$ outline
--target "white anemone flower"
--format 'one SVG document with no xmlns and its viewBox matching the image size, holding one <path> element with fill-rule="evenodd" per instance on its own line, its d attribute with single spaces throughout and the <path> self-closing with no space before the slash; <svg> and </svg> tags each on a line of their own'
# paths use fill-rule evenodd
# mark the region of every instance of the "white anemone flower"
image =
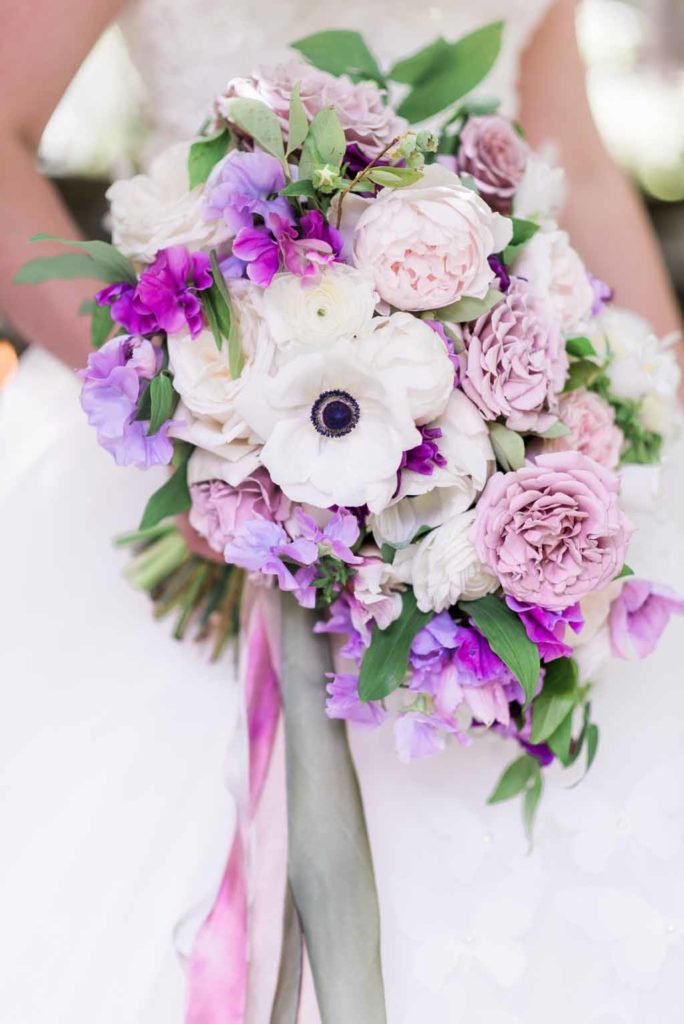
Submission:
<svg viewBox="0 0 684 1024">
<path fill-rule="evenodd" d="M 263 302 L 264 314 L 274 339 L 279 346 L 307 349 L 358 335 L 369 324 L 374 312 L 376 297 L 372 283 L 368 277 L 352 267 L 341 263 L 334 263 L 324 269 L 313 279 L 305 279 L 290 273 L 278 274 L 264 291 Z"/>
<path fill-rule="evenodd" d="M 386 543 L 399 547 L 407 545 L 422 527 L 435 528 L 471 506 L 483 489 L 494 467 L 494 456 L 486 423 L 473 403 L 461 391 L 453 390 L 444 413 L 430 424 L 430 428 L 436 428 L 442 432 L 435 442 L 446 464 L 442 466 L 435 465 L 432 473 L 428 475 L 409 468 L 402 469 L 400 488 L 389 507 L 370 518 L 369 525 L 379 546 Z"/>
</svg>

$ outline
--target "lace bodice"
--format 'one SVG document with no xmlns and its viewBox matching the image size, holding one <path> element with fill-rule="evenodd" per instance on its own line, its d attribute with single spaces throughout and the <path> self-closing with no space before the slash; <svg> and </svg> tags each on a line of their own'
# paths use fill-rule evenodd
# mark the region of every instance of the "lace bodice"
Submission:
<svg viewBox="0 0 684 1024">
<path fill-rule="evenodd" d="M 506 23 L 503 51 L 491 76 L 481 88 L 484 93 L 501 97 L 506 113 L 515 112 L 519 57 L 552 0 L 445 0 L 424 4 L 416 0 L 350 0 L 343 4 L 333 0 L 204 0 L 200 3 L 189 0 L 134 0 L 123 15 L 122 25 L 133 58 L 147 86 L 151 115 L 155 126 L 154 149 L 194 134 L 214 96 L 231 76 L 250 73 L 257 65 L 284 58 L 289 42 L 308 34 L 330 28 L 355 28 L 361 31 L 382 62 L 390 62 L 414 52 L 440 34 L 451 40 L 501 17 Z"/>
</svg>

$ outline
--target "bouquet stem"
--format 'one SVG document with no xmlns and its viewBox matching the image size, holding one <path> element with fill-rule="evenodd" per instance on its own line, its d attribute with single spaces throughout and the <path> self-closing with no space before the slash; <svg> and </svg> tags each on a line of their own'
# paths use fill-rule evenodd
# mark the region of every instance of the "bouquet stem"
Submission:
<svg viewBox="0 0 684 1024">
<path fill-rule="evenodd" d="M 314 634 L 315 614 L 301 608 L 290 594 L 282 595 L 282 689 L 285 729 L 288 813 L 288 877 L 306 943 L 322 1020 L 327 1024 L 384 1024 L 386 1017 L 380 955 L 380 929 L 378 901 L 362 801 L 343 722 L 327 718 L 323 710 L 323 690 L 326 673 L 333 669 L 327 639 Z"/>
</svg>

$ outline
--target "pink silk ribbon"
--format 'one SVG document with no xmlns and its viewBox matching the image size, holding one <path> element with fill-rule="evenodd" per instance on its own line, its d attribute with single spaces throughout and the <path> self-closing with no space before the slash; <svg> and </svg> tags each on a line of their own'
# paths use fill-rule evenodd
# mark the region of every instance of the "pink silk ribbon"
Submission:
<svg viewBox="0 0 684 1024">
<path fill-rule="evenodd" d="M 249 746 L 249 792 L 246 808 L 238 805 L 237 822 L 231 851 L 215 903 L 197 934 L 188 966 L 186 1024 L 245 1024 L 248 992 L 249 942 L 249 924 L 247 862 L 248 829 L 256 814 L 271 760 L 280 710 L 280 695 L 277 668 L 277 608 L 273 607 L 272 594 L 265 590 L 248 589 L 245 595 L 242 629 L 244 647 L 241 662 L 241 680 L 244 695 Z"/>
</svg>

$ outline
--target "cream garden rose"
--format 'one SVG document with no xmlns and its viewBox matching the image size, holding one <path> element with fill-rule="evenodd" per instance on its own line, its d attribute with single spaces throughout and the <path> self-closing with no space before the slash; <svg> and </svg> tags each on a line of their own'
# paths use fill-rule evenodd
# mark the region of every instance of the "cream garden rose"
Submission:
<svg viewBox="0 0 684 1024">
<path fill-rule="evenodd" d="M 494 278 L 487 258 L 508 246 L 512 233 L 511 222 L 489 208 L 475 192 L 463 185 L 459 177 L 437 163 L 425 168 L 422 178 L 413 185 L 402 189 L 383 189 L 373 203 L 367 205 L 356 222 L 353 238 L 353 254 L 355 265 L 372 279 L 381 299 L 400 310 L 419 311 L 444 307 L 466 296 L 481 298 L 485 296 Z"/>
<path fill-rule="evenodd" d="M 125 255 L 136 261 L 150 264 L 159 250 L 174 245 L 183 245 L 191 251 L 216 245 L 225 240 L 229 234 L 224 224 L 217 222 L 206 222 L 202 215 L 204 200 L 202 187 L 188 190 L 188 161 L 189 143 L 180 143 L 170 147 L 159 154 L 150 166 L 149 174 L 141 174 L 112 184 L 106 194 L 110 204 L 113 243 Z"/>
</svg>

